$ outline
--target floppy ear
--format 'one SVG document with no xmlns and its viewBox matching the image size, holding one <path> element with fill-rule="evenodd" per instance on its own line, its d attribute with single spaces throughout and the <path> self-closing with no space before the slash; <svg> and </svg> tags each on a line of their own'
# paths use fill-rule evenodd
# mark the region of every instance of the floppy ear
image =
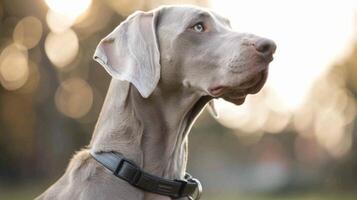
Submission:
<svg viewBox="0 0 357 200">
<path fill-rule="evenodd" d="M 143 12 L 139 11 L 130 16 L 110 33 L 109 35 L 102 39 L 97 47 L 93 58 L 104 67 L 109 74 L 114 78 L 128 81 L 134 85 L 142 96 L 146 98 L 153 92 L 160 78 L 160 55 L 156 35 L 156 26 L 158 11 L 150 12 Z"/>
<path fill-rule="evenodd" d="M 208 110 L 210 113 L 214 118 L 218 118 L 219 116 L 218 112 L 217 111 L 214 103 L 214 99 L 213 99 L 209 101 L 207 107 L 208 105 Z"/>
</svg>

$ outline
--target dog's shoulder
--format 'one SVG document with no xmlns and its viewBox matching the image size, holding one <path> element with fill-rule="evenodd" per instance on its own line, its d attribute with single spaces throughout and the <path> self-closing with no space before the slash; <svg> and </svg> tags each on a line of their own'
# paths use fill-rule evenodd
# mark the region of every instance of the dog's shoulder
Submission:
<svg viewBox="0 0 357 200">
<path fill-rule="evenodd" d="M 66 174 L 68 174 L 69 178 L 69 180 L 74 181 L 78 181 L 82 182 L 87 180 L 92 176 L 93 176 L 96 171 L 95 169 L 98 165 L 96 164 L 92 158 L 88 149 L 82 149 L 74 154 L 66 170 Z"/>
<path fill-rule="evenodd" d="M 91 156 L 88 149 L 83 149 L 81 150 L 76 152 L 71 159 L 71 160 L 67 168 L 66 172 L 74 170 L 77 170 L 84 166 L 89 160 L 90 160 Z"/>
<path fill-rule="evenodd" d="M 70 162 L 64 174 L 60 179 L 41 195 L 35 200 L 63 199 L 78 199 L 82 191 L 76 187 L 72 186 L 81 186 L 81 189 L 86 188 L 87 183 L 88 183 L 90 178 L 94 175 L 96 167 L 95 163 L 91 157 L 88 149 L 84 149 L 75 153 Z"/>
</svg>

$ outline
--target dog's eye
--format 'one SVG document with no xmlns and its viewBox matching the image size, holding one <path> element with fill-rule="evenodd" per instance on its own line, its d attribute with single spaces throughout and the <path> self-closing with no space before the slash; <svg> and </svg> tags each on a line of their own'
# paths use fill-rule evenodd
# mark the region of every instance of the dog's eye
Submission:
<svg viewBox="0 0 357 200">
<path fill-rule="evenodd" d="M 194 31 L 199 32 L 204 32 L 205 30 L 204 24 L 202 22 L 198 22 L 200 23 L 195 24 L 192 28 Z"/>
</svg>

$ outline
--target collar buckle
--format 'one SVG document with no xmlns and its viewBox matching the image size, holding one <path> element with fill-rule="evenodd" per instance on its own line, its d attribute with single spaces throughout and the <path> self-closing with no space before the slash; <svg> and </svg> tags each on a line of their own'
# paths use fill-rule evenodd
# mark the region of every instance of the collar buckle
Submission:
<svg viewBox="0 0 357 200">
<path fill-rule="evenodd" d="M 191 200 L 199 200 L 201 198 L 202 192 L 202 185 L 200 181 L 198 179 L 194 178 L 190 175 L 190 176 L 187 180 L 190 182 L 192 182 L 196 184 L 197 186 L 195 193 L 191 194 L 193 195 L 188 195 L 188 199 Z"/>
<path fill-rule="evenodd" d="M 91 152 L 91 154 L 95 160 L 96 160 L 101 164 L 108 169 L 113 172 L 113 175 L 124 180 L 133 186 L 148 192 L 169 196 L 172 198 L 180 198 L 185 197 L 191 200 L 199 200 L 201 196 L 202 192 L 202 186 L 200 182 L 189 174 L 185 175 L 184 179 L 180 180 L 172 180 L 164 178 L 159 177 L 148 173 L 144 171 L 136 164 L 132 161 L 115 152 L 98 152 L 100 153 Z"/>
<path fill-rule="evenodd" d="M 139 167 L 133 162 L 127 159 L 123 158 L 122 158 L 118 164 L 114 172 L 114 175 L 127 181 L 132 185 L 136 185 L 142 174 L 142 173 Z"/>
</svg>

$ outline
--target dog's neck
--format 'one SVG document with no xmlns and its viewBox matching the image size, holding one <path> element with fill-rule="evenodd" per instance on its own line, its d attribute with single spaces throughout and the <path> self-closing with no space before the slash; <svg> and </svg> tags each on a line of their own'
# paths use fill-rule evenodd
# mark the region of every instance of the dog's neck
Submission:
<svg viewBox="0 0 357 200">
<path fill-rule="evenodd" d="M 163 89 L 157 88 L 149 98 L 143 98 L 133 86 L 126 82 L 112 79 L 106 98 L 91 141 L 90 148 L 95 151 L 115 151 L 120 153 L 127 158 L 133 160 L 146 171 L 157 176 L 168 178 L 182 178 L 186 170 L 187 152 L 187 135 L 195 119 L 209 100 L 209 98 L 202 97 L 192 92 L 185 92 L 179 89 L 174 91 L 160 91 Z"/>
</svg>

